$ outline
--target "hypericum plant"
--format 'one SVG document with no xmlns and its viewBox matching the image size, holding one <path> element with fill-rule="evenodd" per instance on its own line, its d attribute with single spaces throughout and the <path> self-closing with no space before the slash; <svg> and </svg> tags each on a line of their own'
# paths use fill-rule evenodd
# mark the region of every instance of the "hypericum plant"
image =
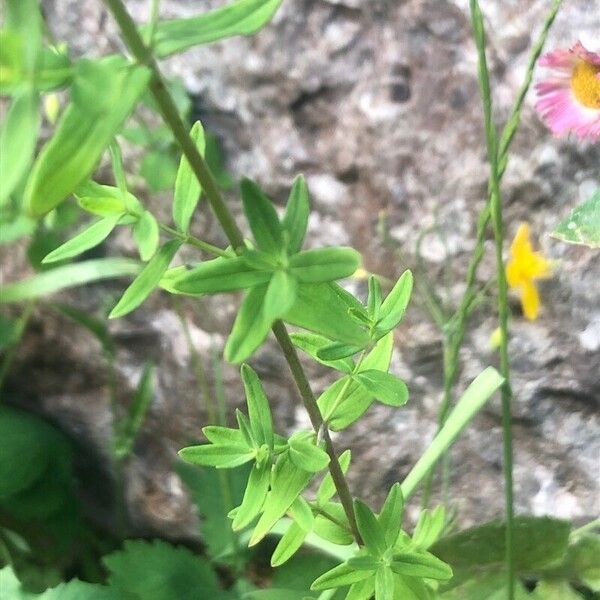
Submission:
<svg viewBox="0 0 600 600">
<path fill-rule="evenodd" d="M 482 15 L 476 0 L 470 2 L 478 54 L 490 172 L 489 201 L 479 220 L 478 243 L 469 272 L 467 292 L 456 314 L 446 323 L 445 392 L 439 431 L 408 476 L 392 486 L 379 512 L 351 495 L 345 475 L 350 466 L 350 451 L 338 453 L 329 434 L 352 425 L 376 401 L 399 408 L 409 400 L 406 384 L 390 372 L 394 330 L 402 319 L 412 293 L 413 275 L 407 270 L 385 295 L 377 277 L 369 277 L 366 305 L 335 282 L 356 272 L 361 259 L 353 248 L 303 248 L 310 210 L 309 190 L 302 175 L 294 180 L 285 209 L 281 212 L 256 183 L 244 178 L 240 194 L 250 240 L 245 237 L 225 202 L 207 159 L 207 139 L 200 122 L 186 124 L 155 60 L 197 45 L 236 35 L 251 35 L 269 21 L 282 0 L 240 0 L 194 18 L 160 21 L 157 0 L 153 1 L 149 23 L 138 29 L 121 0 L 103 0 L 119 28 L 131 57 L 116 55 L 72 61 L 65 47 L 45 43 L 37 0 L 7 0 L 7 29 L 2 31 L 0 90 L 13 98 L 0 137 L 2 173 L 9 173 L 0 198 L 11 224 L 56 213 L 72 195 L 82 210 L 94 216 L 93 223 L 46 255 L 43 264 L 53 268 L 30 279 L 4 287 L 3 302 L 29 300 L 66 287 L 108 277 L 135 276 L 109 316 L 123 317 L 138 307 L 159 287 L 178 297 L 243 291 L 244 296 L 225 347 L 225 359 L 240 366 L 249 414 L 236 411 L 238 429 L 214 424 L 202 429 L 209 443 L 181 449 L 181 457 L 192 463 L 224 469 L 251 464 L 242 502 L 229 513 L 234 531 L 253 527 L 247 541 L 253 546 L 271 532 L 281 535 L 270 562 L 280 567 L 306 543 L 324 544 L 342 563 L 319 576 L 311 586 L 325 600 L 344 587 L 346 600 L 375 600 L 453 598 L 452 586 L 470 585 L 472 573 L 448 585 L 456 558 L 441 559 L 435 544 L 448 525 L 443 508 L 422 511 L 412 537 L 402 530 L 403 505 L 427 477 L 427 499 L 433 468 L 465 426 L 496 390 L 502 387 L 507 525 L 484 530 L 506 542 L 499 553 L 506 556 L 507 574 L 498 587 L 485 587 L 514 597 L 518 575 L 528 572 L 515 554 L 518 524 L 513 517 L 509 371 L 507 345 L 507 285 L 503 259 L 503 228 L 500 183 L 535 63 L 560 2 L 556 1 L 537 44 L 511 118 L 499 140 L 493 124 Z M 149 97 L 165 122 L 165 139 L 174 140 L 183 153 L 174 180 L 171 223 L 161 223 L 131 188 L 116 137 L 132 130 L 123 128 L 141 100 Z M 483 238 L 490 221 L 495 234 L 502 376 L 490 366 L 473 381 L 451 411 L 450 400 L 458 369 L 458 353 L 473 302 L 475 270 L 483 254 Z M 247 363 L 272 330 L 288 364 L 313 428 L 286 436 L 275 434 L 269 401 L 257 375 Z M 111 258 L 63 264 L 100 244 L 118 227 L 128 227 L 139 251 L 139 261 Z M 114 452 L 118 460 L 129 455 L 148 400 L 149 369 L 142 378 L 128 421 L 115 429 Z M 68 90 L 69 100 L 48 141 L 33 160 L 39 127 L 39 97 L 58 89 Z M 201 199 L 205 198 L 230 243 L 226 249 L 192 235 L 190 226 Z M 340 376 L 316 399 L 298 357 L 297 348 Z M 93 180 L 94 171 L 109 148 L 114 186 Z M 200 252 L 196 265 L 171 266 L 184 243 Z M 564 535 L 550 546 L 553 561 L 568 545 Z M 321 480 L 315 493 L 308 491 L 317 476 Z"/>
</svg>

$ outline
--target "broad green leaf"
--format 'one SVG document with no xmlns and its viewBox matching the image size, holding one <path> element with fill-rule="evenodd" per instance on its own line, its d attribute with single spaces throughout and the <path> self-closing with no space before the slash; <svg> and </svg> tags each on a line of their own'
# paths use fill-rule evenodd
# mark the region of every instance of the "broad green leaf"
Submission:
<svg viewBox="0 0 600 600">
<path fill-rule="evenodd" d="M 140 270 L 139 263 L 127 259 L 115 258 L 107 258 L 85 261 L 59 267 L 45 272 L 39 273 L 27 279 L 4 285 L 0 293 L 0 303 L 18 302 L 51 294 L 67 288 L 74 287 L 105 279 L 136 275 Z"/>
<path fill-rule="evenodd" d="M 263 306 L 263 312 L 265 320 L 273 321 L 279 318 L 287 312 L 294 303 L 297 293 L 298 284 L 296 279 L 288 273 L 282 270 L 276 270 L 273 274 L 269 283 Z"/>
<path fill-rule="evenodd" d="M 48 254 L 41 262 L 44 264 L 65 260 L 79 255 L 103 242 L 111 233 L 119 221 L 120 215 L 115 215 L 102 218 L 89 227 Z"/>
<path fill-rule="evenodd" d="M 405 271 L 383 302 L 380 309 L 380 319 L 377 325 L 378 330 L 386 333 L 396 327 L 401 320 L 408 304 L 412 291 L 413 279 L 411 271 Z"/>
<path fill-rule="evenodd" d="M 338 397 L 346 384 L 347 378 L 342 378 L 329 387 L 317 400 L 322 413 L 333 431 L 338 431 L 347 427 L 358 419 L 367 410 L 374 400 L 373 395 L 363 386 L 354 380 L 350 382 L 342 399 L 338 402 Z M 393 337 L 391 333 L 379 340 L 373 349 L 361 363 L 361 370 L 375 369 L 383 371 L 389 369 L 393 347 Z"/>
<path fill-rule="evenodd" d="M 151 260 L 146 265 L 141 272 L 125 291 L 117 304 L 110 313 L 109 318 L 117 318 L 126 315 L 140 306 L 158 285 L 161 279 L 182 243 L 180 240 L 171 240 L 163 245 Z"/>
<path fill-rule="evenodd" d="M 311 508 L 309 504 L 302 496 L 298 496 L 290 507 L 288 512 L 292 519 L 307 533 L 312 531 L 314 524 L 314 516 Z"/>
<path fill-rule="evenodd" d="M 328 367 L 333 368 L 346 373 L 352 373 L 354 366 L 352 359 L 347 357 L 342 359 L 330 361 L 319 358 L 319 351 L 323 348 L 331 344 L 330 340 L 321 335 L 307 332 L 291 332 L 290 336 L 295 346 L 305 352 L 315 360 Z"/>
<path fill-rule="evenodd" d="M 307 534 L 297 523 L 292 522 L 289 528 L 281 538 L 275 549 L 271 558 L 271 567 L 277 567 L 281 565 L 291 558 L 301 547 Z"/>
<path fill-rule="evenodd" d="M 287 454 L 283 454 L 278 459 L 273 471 L 271 482 L 271 490 L 264 505 L 262 514 L 256 526 L 250 539 L 249 545 L 253 546 L 262 540 L 275 524 L 285 513 L 297 497 L 306 487 L 312 478 L 312 474 L 302 469 L 297 468 L 291 461 Z"/>
<path fill-rule="evenodd" d="M 420 577 L 441 580 L 450 579 L 453 574 L 450 566 L 429 552 L 401 552 L 393 555 L 393 559 L 391 565 L 392 570 L 397 574 L 415 577 Z"/>
<path fill-rule="evenodd" d="M 301 282 L 306 283 L 318 283 L 336 280 L 353 275 L 360 263 L 360 254 L 352 248 L 337 247 L 335 248 L 322 248 L 304 251 L 292 256 L 288 262 L 293 275 Z"/>
<path fill-rule="evenodd" d="M 354 507 L 357 524 L 360 534 L 367 548 L 374 556 L 381 557 L 384 553 L 387 547 L 385 536 L 385 532 L 374 514 L 368 506 L 357 498 L 354 502 Z"/>
<path fill-rule="evenodd" d="M 426 475 L 469 422 L 502 384 L 504 380 L 494 368 L 488 367 L 472 382 L 463 394 L 448 417 L 444 425 L 432 441 L 424 453 L 411 470 L 401 485 L 403 495 L 405 499 L 410 497 L 419 483 Z"/>
<path fill-rule="evenodd" d="M 456 573 L 481 572 L 483 568 L 494 569 L 502 569 L 505 553 L 505 524 L 501 521 L 492 521 L 440 539 L 430 548 L 430 552 L 451 565 Z M 570 525 L 567 521 L 546 517 L 535 517 L 517 516 L 514 521 L 513 534 L 514 563 L 517 572 L 525 574 L 553 564 L 564 556 L 567 550 Z"/>
<path fill-rule="evenodd" d="M 239 310 L 231 332 L 226 343 L 224 355 L 227 361 L 236 364 L 248 359 L 263 342 L 271 329 L 271 322 L 264 319 L 262 307 L 267 288 L 266 284 L 254 286 L 247 291 Z"/>
<path fill-rule="evenodd" d="M 186 157 L 182 155 L 179 165 L 175 182 L 173 205 L 172 210 L 174 223 L 179 230 L 185 233 L 188 232 L 192 216 L 200 197 L 201 191 L 201 186 Z M 205 151 L 205 137 L 203 128 L 200 121 L 196 121 L 191 130 L 190 135 L 202 157 Z"/>
<path fill-rule="evenodd" d="M 356 570 L 344 563 L 326 572 L 315 580 L 311 586 L 311 590 L 321 590 L 334 588 L 353 584 L 372 576 L 371 572 L 363 570 Z"/>
<path fill-rule="evenodd" d="M 323 504 L 327 502 L 332 498 L 336 491 L 335 484 L 334 484 L 330 473 L 328 472 L 324 477 L 317 491 L 317 501 L 319 504 Z M 349 467 L 351 459 L 351 451 L 347 448 L 338 458 L 343 473 L 345 474 Z"/>
<path fill-rule="evenodd" d="M 10 196 L 25 176 L 32 161 L 40 126 L 39 99 L 38 93 L 30 87 L 24 89 L 14 97 L 7 113 L 0 132 L 0 172 L 2 180 L 0 187 L 0 206 L 4 205 Z"/>
<path fill-rule="evenodd" d="M 243 436 L 239 430 L 227 427 L 217 426 L 212 425 L 203 427 L 202 430 L 207 439 L 213 444 L 222 445 L 243 445 L 244 443 Z"/>
<path fill-rule="evenodd" d="M 321 284 L 304 284 L 299 286 L 296 301 L 284 316 L 284 320 L 292 324 L 322 335 L 331 340 L 341 341 L 351 344 L 362 345 L 368 343 L 369 337 L 364 328 L 359 326 L 348 314 L 348 309 L 353 308 L 363 310 L 361 305 L 353 296 L 338 285 L 333 283 L 325 283 Z"/>
<path fill-rule="evenodd" d="M 585 245 L 594 248 L 600 248 L 600 187 L 592 195 L 592 196 L 573 210 L 567 219 L 563 220 L 552 233 L 552 236 L 566 242 Z"/>
<path fill-rule="evenodd" d="M 249 365 L 245 364 L 241 366 L 241 374 L 245 390 L 246 397 L 251 428 L 255 438 L 259 444 L 267 444 L 272 451 L 274 444 L 274 438 L 272 417 L 269 402 L 264 391 L 262 384 L 255 371 Z"/>
<path fill-rule="evenodd" d="M 220 257 L 201 263 L 175 282 L 175 288 L 181 292 L 194 294 L 207 293 L 216 293 L 248 288 L 269 282 L 272 272 L 254 270 L 248 266 L 242 257 L 224 258 Z"/>
<path fill-rule="evenodd" d="M 307 186 L 304 176 L 300 175 L 295 179 L 291 189 L 286 208 L 285 213 L 282 219 L 282 227 L 287 233 L 288 239 L 287 248 L 288 254 L 295 254 L 301 250 L 306 233 L 310 211 L 309 198 Z"/>
<path fill-rule="evenodd" d="M 419 550 L 427 550 L 440 536 L 443 531 L 445 524 L 445 508 L 441 505 L 432 510 L 424 509 L 420 514 L 412 536 L 412 543 L 415 548 Z"/>
<path fill-rule="evenodd" d="M 271 201 L 254 182 L 248 179 L 243 179 L 240 186 L 244 211 L 258 248 L 270 255 L 277 256 L 281 253 L 283 243 L 282 228 L 276 211 Z"/>
<path fill-rule="evenodd" d="M 191 18 L 166 21 L 159 21 L 154 34 L 154 49 L 157 56 L 162 57 L 185 50 L 193 46 L 208 43 L 228 37 L 240 35 L 252 35 L 264 26 L 272 17 L 283 0 L 238 0 L 228 5 Z M 143 27 L 141 31 L 145 32 L 147 28 Z"/>
<path fill-rule="evenodd" d="M 44 146 L 33 167 L 25 193 L 26 203 L 33 215 L 42 215 L 58 205 L 84 181 L 89 177 L 116 132 L 133 109 L 149 80 L 150 72 L 146 67 L 128 65 L 123 57 L 109 57 L 96 61 L 83 59 L 78 62 L 76 79 L 73 85 L 72 101 L 63 114 L 50 141 Z"/>
<path fill-rule="evenodd" d="M 149 211 L 145 211 L 133 227 L 133 235 L 139 250 L 141 260 L 145 262 L 151 259 L 158 249 L 160 239 L 159 226 L 154 216 Z"/>
<path fill-rule="evenodd" d="M 361 346 L 349 345 L 342 342 L 333 342 L 319 349 L 317 353 L 318 357 L 323 361 L 330 361 L 342 360 L 345 358 L 351 357 L 365 348 Z"/>
<path fill-rule="evenodd" d="M 407 387 L 403 381 L 391 374 L 383 371 L 372 369 L 367 370 L 362 370 L 353 377 L 377 400 L 390 406 L 397 407 L 404 405 L 408 400 L 409 395 Z"/>
<path fill-rule="evenodd" d="M 302 469 L 315 473 L 324 469 L 329 463 L 329 457 L 326 452 L 303 437 L 296 434 L 289 439 L 289 457 L 293 464 Z M 310 438 L 314 438 L 314 434 L 311 434 Z"/>
<path fill-rule="evenodd" d="M 367 304 L 369 317 L 376 323 L 379 319 L 382 302 L 382 295 L 381 286 L 378 279 L 375 276 L 371 275 L 368 280 L 368 290 L 369 288 Z"/>
<path fill-rule="evenodd" d="M 254 459 L 254 453 L 245 445 L 218 445 L 208 444 L 204 445 L 192 446 L 181 449 L 178 453 L 181 458 L 190 463 L 205 466 L 210 466 L 220 468 L 232 468 L 241 465 Z"/>
<path fill-rule="evenodd" d="M 134 195 L 128 191 L 124 199 L 121 191 L 117 187 L 99 184 L 92 180 L 87 180 L 76 188 L 74 193 L 81 207 L 87 211 L 100 216 L 109 216 L 113 214 L 129 211 L 133 214 L 139 217 L 143 214 L 144 210 L 141 204 Z"/>
<path fill-rule="evenodd" d="M 269 489 L 271 474 L 271 461 L 269 460 L 261 464 L 256 463 L 251 470 L 242 502 L 236 512 L 232 525 L 233 530 L 237 531 L 247 526 L 260 512 L 264 504 Z"/>
<path fill-rule="evenodd" d="M 392 570 L 386 566 L 382 566 L 376 571 L 375 578 L 375 598 L 378 600 L 393 600 L 395 595 L 394 592 L 394 579 Z"/>
<path fill-rule="evenodd" d="M 384 532 L 386 544 L 389 548 L 394 545 L 398 537 L 400 530 L 404 506 L 404 501 L 399 483 L 395 483 L 389 491 L 383 506 L 377 518 L 380 525 Z"/>
</svg>

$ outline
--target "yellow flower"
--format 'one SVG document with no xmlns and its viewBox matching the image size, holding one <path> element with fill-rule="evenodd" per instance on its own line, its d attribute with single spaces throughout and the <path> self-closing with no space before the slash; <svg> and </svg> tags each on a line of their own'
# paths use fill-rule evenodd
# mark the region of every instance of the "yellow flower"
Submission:
<svg viewBox="0 0 600 600">
<path fill-rule="evenodd" d="M 552 266 L 553 262 L 547 259 L 539 252 L 534 251 L 531 244 L 528 224 L 522 223 L 519 227 L 510 248 L 510 258 L 506 266 L 506 275 L 509 286 L 519 292 L 522 306 L 525 317 L 530 320 L 537 319 L 540 307 L 540 297 L 534 280 L 550 277 L 552 273 Z"/>
</svg>

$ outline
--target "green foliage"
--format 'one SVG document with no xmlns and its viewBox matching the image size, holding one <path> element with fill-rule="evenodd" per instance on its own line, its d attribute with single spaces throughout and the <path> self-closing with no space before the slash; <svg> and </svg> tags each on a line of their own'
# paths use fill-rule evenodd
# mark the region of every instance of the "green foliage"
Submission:
<svg viewBox="0 0 600 600">
<path fill-rule="evenodd" d="M 568 217 L 560 223 L 552 233 L 552 236 L 566 242 L 588 246 L 592 248 L 600 248 L 600 189 L 597 189 L 590 198 L 574 209 Z"/>
</svg>

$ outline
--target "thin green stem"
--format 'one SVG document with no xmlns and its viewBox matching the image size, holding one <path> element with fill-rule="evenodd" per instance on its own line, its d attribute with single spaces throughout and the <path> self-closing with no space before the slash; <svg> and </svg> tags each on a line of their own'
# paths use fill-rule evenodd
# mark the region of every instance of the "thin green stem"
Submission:
<svg viewBox="0 0 600 600">
<path fill-rule="evenodd" d="M 230 256 L 225 250 L 211 244 L 191 235 L 179 231 L 171 227 L 161 223 L 159 223 L 159 228 L 166 233 L 176 238 L 197 248 L 205 251 L 217 256 L 226 258 Z"/>
<path fill-rule="evenodd" d="M 344 396 L 353 380 L 352 376 L 348 375 L 346 380 L 344 384 L 337 395 L 331 407 L 328 412 L 330 416 L 334 414 L 337 408 L 344 398 Z M 367 351 L 363 350 L 360 355 L 359 359 L 354 368 L 353 373 L 356 373 L 360 367 Z"/>
<path fill-rule="evenodd" d="M 470 6 L 474 36 L 478 52 L 479 81 L 483 106 L 488 159 L 490 164 L 491 216 L 494 231 L 498 295 L 498 311 L 501 334 L 500 352 L 500 372 L 504 379 L 501 389 L 504 450 L 504 462 L 506 533 L 507 600 L 514 600 L 515 589 L 513 536 L 514 520 L 512 428 L 511 407 L 510 368 L 508 352 L 508 319 L 509 315 L 508 292 L 503 256 L 504 231 L 500 185 L 497 135 L 492 115 L 492 103 L 488 69 L 485 51 L 486 41 L 482 14 L 477 0 L 470 0 Z"/>
<path fill-rule="evenodd" d="M 222 197 L 213 176 L 191 137 L 164 82 L 151 50 L 144 43 L 133 20 L 121 0 L 103 0 L 116 21 L 126 45 L 139 63 L 148 67 L 151 71 L 150 90 L 156 101 L 165 122 L 170 129 L 203 189 L 212 210 L 235 251 L 240 252 L 244 246 L 244 238 Z M 282 349 L 302 398 L 304 405 L 317 432 L 321 431 L 322 417 L 306 376 L 299 361 L 284 324 L 280 321 L 275 321 L 272 330 Z M 357 544 L 362 542 L 357 526 L 350 492 L 327 428 L 323 435 L 330 460 L 329 468 L 339 497 L 352 528 Z"/>
</svg>

